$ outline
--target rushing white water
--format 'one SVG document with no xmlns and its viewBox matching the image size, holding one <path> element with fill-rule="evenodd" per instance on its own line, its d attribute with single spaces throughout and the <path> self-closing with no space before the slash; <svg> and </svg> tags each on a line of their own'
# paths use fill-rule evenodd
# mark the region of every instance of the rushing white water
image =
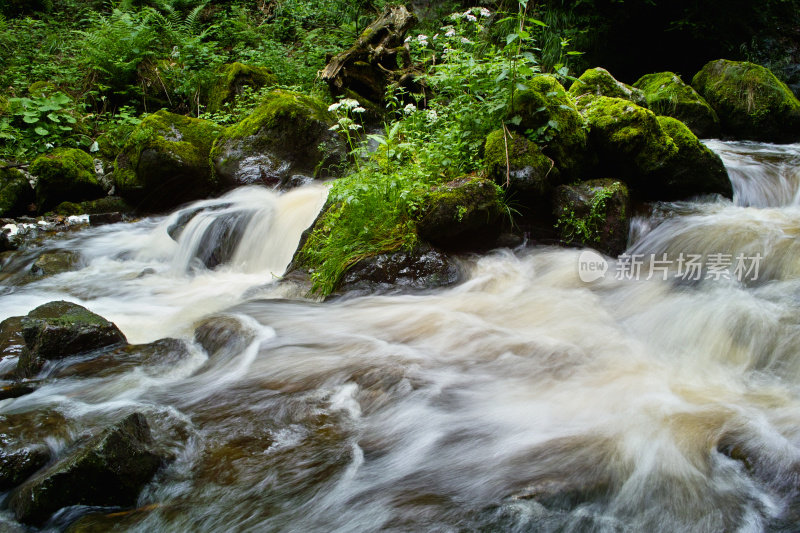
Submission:
<svg viewBox="0 0 800 533">
<path fill-rule="evenodd" d="M 2 317 L 24 313 L 46 300 L 70 298 L 115 321 L 133 342 L 149 342 L 168 335 L 190 339 L 196 320 L 219 311 L 240 322 L 244 348 L 224 350 L 210 358 L 195 344 L 192 355 L 165 372 L 134 367 L 108 377 L 71 376 L 50 380 L 32 395 L 0 402 L 0 413 L 22 413 L 51 407 L 78 428 L 99 427 L 122 412 L 146 412 L 160 445 L 178 456 L 140 495 L 142 510 L 108 519 L 122 531 L 699 531 L 796 531 L 800 512 L 800 269 L 796 244 L 800 218 L 791 168 L 799 146 L 712 143 L 731 171 L 737 200 L 663 205 L 652 218 L 638 221 L 629 254 L 763 254 L 759 280 L 744 283 L 730 276 L 684 282 L 670 269 L 670 279 L 616 279 L 614 260 L 604 277 L 588 284 L 579 278 L 580 251 L 543 247 L 465 259 L 466 281 L 457 287 L 424 293 L 344 299 L 323 303 L 289 299 L 268 279 L 286 265 L 303 228 L 310 224 L 324 199 L 324 190 L 301 190 L 278 198 L 255 188 L 202 204 L 175 244 L 166 233 L 181 216 L 88 230 L 56 245 L 81 252 L 86 268 L 10 289 L 3 297 Z M 197 261 L 211 233 L 239 237 L 239 246 L 216 254 L 230 260 L 209 270 Z M 735 161 L 751 160 L 752 172 Z"/>
</svg>

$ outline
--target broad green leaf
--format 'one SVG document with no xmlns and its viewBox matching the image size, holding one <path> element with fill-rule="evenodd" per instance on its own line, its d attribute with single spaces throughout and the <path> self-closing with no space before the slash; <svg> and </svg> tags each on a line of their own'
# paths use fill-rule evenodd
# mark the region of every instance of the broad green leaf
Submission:
<svg viewBox="0 0 800 533">
<path fill-rule="evenodd" d="M 36 127 L 34 131 L 39 135 L 41 136 L 45 136 L 49 135 L 50 132 L 46 129 L 40 126 L 41 127 Z"/>
<path fill-rule="evenodd" d="M 39 122 L 39 117 L 37 116 L 24 115 L 23 117 L 23 121 L 28 124 L 33 124 Z"/>
<path fill-rule="evenodd" d="M 58 115 L 54 113 L 50 112 L 52 113 L 48 113 L 47 118 L 54 122 L 58 123 L 62 122 L 61 121 Z"/>
</svg>

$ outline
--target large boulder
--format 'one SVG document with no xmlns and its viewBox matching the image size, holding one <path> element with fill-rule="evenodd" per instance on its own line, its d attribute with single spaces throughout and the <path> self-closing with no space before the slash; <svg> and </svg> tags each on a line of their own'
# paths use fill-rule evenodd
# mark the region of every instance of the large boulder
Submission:
<svg viewBox="0 0 800 533">
<path fill-rule="evenodd" d="M 208 159 L 212 144 L 221 131 L 221 127 L 212 122 L 173 114 L 162 110 L 145 118 L 132 133 L 115 160 L 114 179 L 117 193 L 138 208 L 153 211 L 165 210 L 186 202 L 206 197 L 217 190 L 217 184 L 212 175 Z"/>
<path fill-rule="evenodd" d="M 633 187 L 638 187 L 645 182 L 647 177 L 664 168 L 667 161 L 679 152 L 677 146 L 663 130 L 654 113 L 625 99 L 601 96 L 583 95 L 578 101 L 580 110 L 586 118 L 590 131 L 590 141 L 600 160 L 599 170 L 607 175 L 619 176 Z"/>
<path fill-rule="evenodd" d="M 488 135 L 485 144 L 484 156 L 487 176 L 491 178 L 497 184 L 507 188 L 510 193 L 518 195 L 525 200 L 533 200 L 547 196 L 557 182 L 558 171 L 554 167 L 554 161 L 544 155 L 539 147 L 522 135 L 511 133 L 501 129 L 495 131 Z"/>
<path fill-rule="evenodd" d="M 138 413 L 133 413 L 87 442 L 77 445 L 75 449 L 61 460 L 41 471 L 13 491 L 9 503 L 18 521 L 26 524 L 41 525 L 56 511 L 64 507 L 74 505 L 107 506 L 132 506 L 143 486 L 151 479 L 164 460 L 151 450 L 152 439 L 146 418 Z"/>
<path fill-rule="evenodd" d="M 97 179 L 93 160 L 90 155 L 78 149 L 62 148 L 36 158 L 31 165 L 29 169 L 32 174 L 37 177 L 35 191 L 37 207 L 41 213 L 65 201 L 78 201 L 97 198 L 104 195 L 103 188 Z"/>
<path fill-rule="evenodd" d="M 222 355 L 232 356 L 242 353 L 255 338 L 255 332 L 245 326 L 240 319 L 230 315 L 216 315 L 204 319 L 197 324 L 194 333 L 194 339 L 206 352 L 212 358 Z"/>
<path fill-rule="evenodd" d="M 649 187 L 643 187 L 644 196 L 651 199 L 666 200 L 679 200 L 702 194 L 716 193 L 731 198 L 733 193 L 732 186 L 725 167 L 720 157 L 700 141 L 685 124 L 675 118 L 660 116 L 658 121 L 664 131 L 673 141 L 679 150 L 670 158 L 663 169 L 659 171 L 654 179 L 648 181 Z"/>
<path fill-rule="evenodd" d="M 47 360 L 57 359 L 88 352 L 126 342 L 125 336 L 113 323 L 79 305 L 64 301 L 54 301 L 35 308 L 22 321 L 22 330 L 25 346 L 19 359 L 17 373 L 22 376 L 30 376 L 38 372 Z"/>
<path fill-rule="evenodd" d="M 437 187 L 426 194 L 421 203 L 416 220 L 417 232 L 422 239 L 444 250 L 460 251 L 485 249 L 494 245 L 503 227 L 505 221 L 502 190 L 494 183 L 488 180 L 467 176 Z"/>
<path fill-rule="evenodd" d="M 514 104 L 510 114 L 511 123 L 518 122 L 515 129 L 520 133 L 530 132 L 541 143 L 543 153 L 553 160 L 555 168 L 560 173 L 563 180 L 579 179 L 587 163 L 587 135 L 583 118 L 562 85 L 553 76 L 541 75 L 526 82 L 528 89 L 515 93 Z"/>
<path fill-rule="evenodd" d="M 460 278 L 459 269 L 446 255 L 424 244 L 409 251 L 403 250 L 382 254 L 364 259 L 352 266 L 344 275 L 337 291 L 339 293 L 362 294 L 374 294 L 380 292 L 389 292 L 430 289 L 455 284 Z"/>
<path fill-rule="evenodd" d="M 671 72 L 662 72 L 644 75 L 633 85 L 644 92 L 648 108 L 656 114 L 675 118 L 681 121 L 692 130 L 695 135 L 702 138 L 708 138 L 718 136 L 720 132 L 720 125 L 719 118 L 716 113 L 706 101 L 690 86 L 683 82 L 679 76 Z"/>
<path fill-rule="evenodd" d="M 224 187 L 234 187 L 249 184 L 263 184 L 271 186 L 284 186 L 297 180 L 296 176 L 320 178 L 331 176 L 346 160 L 346 149 L 338 134 L 330 129 L 336 121 L 323 102 L 316 98 L 289 91 L 277 90 L 270 92 L 252 114 L 241 122 L 224 130 L 214 144 L 211 155 L 215 175 Z"/>
<path fill-rule="evenodd" d="M 582 95 L 587 94 L 625 99 L 641 106 L 646 106 L 646 99 L 644 93 L 639 89 L 628 85 L 617 80 L 605 69 L 600 67 L 596 67 L 587 70 L 576 80 L 572 84 L 569 89 L 569 94 L 575 98 Z"/>
<path fill-rule="evenodd" d="M 209 92 L 207 110 L 212 113 L 219 111 L 227 104 L 233 103 L 237 97 L 243 93 L 246 86 L 255 90 L 265 86 L 276 84 L 276 78 L 267 68 L 243 64 L 238 62 L 229 64 L 223 65 L 218 71 L 216 80 Z"/>
<path fill-rule="evenodd" d="M 570 185 L 559 186 L 554 193 L 553 202 L 554 215 L 558 218 L 557 227 L 561 237 L 564 241 L 593 247 L 610 255 L 617 255 L 623 252 L 626 246 L 630 221 L 630 201 L 627 186 L 619 180 L 605 179 L 597 179 Z"/>
<path fill-rule="evenodd" d="M 48 447 L 39 443 L 38 445 L 32 445 L 10 450 L 5 448 L 0 451 L 0 491 L 6 491 L 20 484 L 42 467 L 49 462 L 51 455 Z"/>
<path fill-rule="evenodd" d="M 23 317 L 17 316 L 10 317 L 0 322 L 0 360 L 7 357 L 15 357 L 20 355 L 24 347 L 24 339 L 22 335 L 22 321 Z"/>
<path fill-rule="evenodd" d="M 81 264 L 81 257 L 79 253 L 69 250 L 55 250 L 57 251 L 46 252 L 39 255 L 31 267 L 31 274 L 37 277 L 48 277 L 77 269 Z"/>
<path fill-rule="evenodd" d="M 19 170 L 11 168 L 0 169 L 0 217 L 13 217 L 27 214 L 31 211 L 30 206 L 34 203 L 35 199 L 34 192 L 27 178 Z"/>
<path fill-rule="evenodd" d="M 724 133 L 739 138 L 772 142 L 792 142 L 800 139 L 800 103 L 787 86 L 775 77 L 771 71 L 754 63 L 731 61 L 720 59 L 706 64 L 695 76 L 692 81 L 693 86 L 715 110 L 719 116 Z"/>
</svg>

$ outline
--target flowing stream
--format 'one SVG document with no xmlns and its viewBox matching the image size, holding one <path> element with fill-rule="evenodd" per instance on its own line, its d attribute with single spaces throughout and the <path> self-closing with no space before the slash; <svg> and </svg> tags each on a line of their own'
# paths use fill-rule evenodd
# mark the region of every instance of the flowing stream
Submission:
<svg viewBox="0 0 800 533">
<path fill-rule="evenodd" d="M 427 531 L 722 532 L 797 531 L 800 513 L 800 145 L 708 142 L 728 166 L 736 198 L 659 204 L 651 216 L 634 220 L 628 255 L 642 260 L 640 272 L 609 258 L 605 275 L 588 283 L 578 274 L 583 250 L 537 247 L 463 259 L 465 281 L 457 287 L 422 293 L 345 298 L 322 303 L 301 298 L 287 285 L 272 282 L 285 269 L 302 233 L 326 200 L 324 187 L 301 188 L 280 196 L 251 187 L 185 208 L 171 216 L 90 229 L 45 243 L 44 248 L 79 251 L 84 268 L 26 284 L 6 284 L 0 318 L 25 314 L 39 304 L 59 298 L 77 302 L 114 321 L 134 344 L 175 336 L 191 343 L 190 356 L 155 372 L 135 365 L 110 374 L 49 378 L 34 394 L 0 402 L 0 413 L 54 412 L 67 421 L 68 431 L 54 432 L 47 444 L 57 450 L 79 434 L 135 410 L 146 414 L 159 444 L 177 457 L 141 492 L 138 511 L 118 515 L 113 523 L 122 531 L 279 531 L 312 532 Z M 196 322 L 213 314 L 238 321 L 242 343 L 228 344 L 211 357 L 192 341 Z M 694 277 L 682 275 L 681 254 L 698 256 L 702 267 Z M 736 257 L 746 262 L 747 271 L 735 272 Z M 49 524 L 57 529 L 67 522 L 63 514 Z M 34 256 L 18 260 L 22 273 Z"/>
</svg>

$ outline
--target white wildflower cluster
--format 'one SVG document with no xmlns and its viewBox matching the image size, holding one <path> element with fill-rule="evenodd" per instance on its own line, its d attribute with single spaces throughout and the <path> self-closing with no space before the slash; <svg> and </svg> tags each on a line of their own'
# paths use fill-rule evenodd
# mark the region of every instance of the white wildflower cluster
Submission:
<svg viewBox="0 0 800 533">
<path fill-rule="evenodd" d="M 428 46 L 428 36 L 423 34 L 419 34 L 417 37 L 417 42 L 423 46 Z"/>
<path fill-rule="evenodd" d="M 351 112 L 360 113 L 366 111 L 359 103 L 356 99 L 344 98 L 338 102 L 333 104 L 328 107 L 328 112 L 335 112 L 341 109 L 346 112 L 353 111 Z"/>
<path fill-rule="evenodd" d="M 361 125 L 357 124 L 353 119 L 348 116 L 351 113 L 359 114 L 364 112 L 367 110 L 360 105 L 358 101 L 354 99 L 344 98 L 338 102 L 330 105 L 327 110 L 330 112 L 335 112 L 340 115 L 337 124 L 329 128 L 332 132 L 339 129 L 356 131 L 361 129 Z"/>
<path fill-rule="evenodd" d="M 405 114 L 409 115 L 417 111 L 417 107 L 412 103 L 410 103 L 405 106 L 403 110 Z"/>
<path fill-rule="evenodd" d="M 430 109 L 426 111 L 426 119 L 429 123 L 433 123 L 437 121 L 438 119 L 438 113 L 434 110 Z"/>
<path fill-rule="evenodd" d="M 446 30 L 445 37 L 452 37 L 456 35 L 456 31 L 454 27 L 452 26 L 447 26 L 443 28 L 442 29 Z"/>
<path fill-rule="evenodd" d="M 459 20 L 465 19 L 471 22 L 477 21 L 477 16 L 487 18 L 492 15 L 491 11 L 486 8 L 476 8 L 471 8 L 462 13 L 457 12 L 450 15 L 450 19 L 458 21 Z"/>
</svg>

